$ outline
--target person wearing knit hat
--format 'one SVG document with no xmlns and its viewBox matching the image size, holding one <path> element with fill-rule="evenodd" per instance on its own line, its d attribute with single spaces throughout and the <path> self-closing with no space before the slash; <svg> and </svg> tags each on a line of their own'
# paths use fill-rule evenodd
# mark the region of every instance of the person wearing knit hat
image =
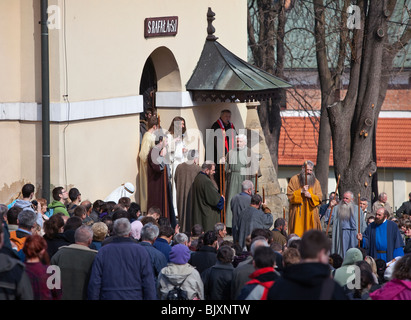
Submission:
<svg viewBox="0 0 411 320">
<path fill-rule="evenodd" d="M 353 276 L 355 272 L 355 268 L 354 267 L 356 262 L 364 260 L 364 258 L 362 252 L 357 248 L 351 248 L 346 251 L 343 261 L 342 266 L 336 270 L 334 278 L 342 287 L 348 284 L 348 282 L 353 280 Z"/>
<path fill-rule="evenodd" d="M 157 294 L 160 300 L 166 300 L 168 293 L 176 287 L 179 287 L 186 292 L 188 300 L 204 300 L 204 286 L 199 272 L 191 265 L 188 262 L 190 258 L 190 252 L 191 252 L 187 246 L 183 244 L 177 244 L 172 247 L 169 256 L 170 261 L 167 266 L 162 269 L 158 277 L 157 286 Z"/>
<path fill-rule="evenodd" d="M 169 259 L 171 263 L 182 265 L 188 262 L 190 258 L 190 251 L 188 247 L 186 245 L 182 244 L 178 244 L 173 246 L 172 245 L 171 251 L 169 255 Z"/>
<path fill-rule="evenodd" d="M 100 249 L 103 241 L 108 235 L 108 229 L 107 225 L 103 222 L 96 222 L 91 226 L 93 233 L 93 238 L 92 245 L 94 245 L 94 248 L 92 249 L 98 250 Z"/>
</svg>

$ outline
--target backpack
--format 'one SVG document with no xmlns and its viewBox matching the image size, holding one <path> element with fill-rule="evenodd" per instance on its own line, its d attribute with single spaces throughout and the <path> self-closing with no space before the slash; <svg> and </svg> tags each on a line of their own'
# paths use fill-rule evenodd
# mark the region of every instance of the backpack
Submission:
<svg viewBox="0 0 411 320">
<path fill-rule="evenodd" d="M 180 285 L 178 287 L 177 285 L 167 293 L 166 300 L 189 300 L 188 298 L 187 291 L 181 289 L 182 286 L 188 276 L 186 276 L 186 277 Z"/>
<path fill-rule="evenodd" d="M 10 234 L 10 241 L 14 244 L 17 249 L 15 250 L 19 251 L 23 249 L 26 239 L 26 237 L 19 238 L 17 235 L 16 231 L 11 231 Z"/>
<path fill-rule="evenodd" d="M 274 281 L 272 281 L 262 282 L 257 279 L 252 279 L 246 283 L 246 285 L 253 284 L 261 285 L 264 289 L 262 296 L 261 295 L 261 300 L 267 300 L 267 297 L 269 289 L 271 288 L 274 283 Z"/>
<path fill-rule="evenodd" d="M 22 278 L 25 271 L 24 265 L 21 263 L 17 263 L 13 268 L 7 271 L 0 273 L 0 300 L 19 300 L 18 291 L 18 286 Z"/>
</svg>

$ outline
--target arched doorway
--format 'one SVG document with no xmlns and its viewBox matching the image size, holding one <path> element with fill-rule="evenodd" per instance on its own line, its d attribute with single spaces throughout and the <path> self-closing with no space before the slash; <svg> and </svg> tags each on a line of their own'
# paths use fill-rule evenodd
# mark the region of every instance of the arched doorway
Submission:
<svg viewBox="0 0 411 320">
<path fill-rule="evenodd" d="M 155 93 L 157 90 L 157 79 L 155 69 L 151 57 L 149 57 L 146 61 L 144 66 L 140 83 L 140 93 L 143 97 L 143 111 L 140 115 L 140 119 L 146 120 L 146 113 L 148 109 L 155 106 Z"/>
<path fill-rule="evenodd" d="M 144 113 L 148 108 L 153 107 L 155 110 L 157 107 L 155 99 L 155 94 L 157 91 L 168 92 L 174 92 L 182 90 L 180 71 L 173 53 L 166 47 L 159 47 L 153 51 L 147 59 L 144 66 L 140 83 L 140 93 L 143 97 L 144 105 L 144 110 L 141 116 L 143 120 L 145 116 Z"/>
</svg>

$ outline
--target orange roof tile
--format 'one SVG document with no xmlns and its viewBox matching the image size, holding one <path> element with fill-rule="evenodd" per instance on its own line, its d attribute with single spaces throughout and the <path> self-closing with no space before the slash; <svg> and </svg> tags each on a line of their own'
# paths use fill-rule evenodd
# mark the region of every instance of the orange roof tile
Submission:
<svg viewBox="0 0 411 320">
<path fill-rule="evenodd" d="M 405 168 L 411 168 L 411 149 L 410 145 L 411 137 L 411 118 L 378 118 L 376 139 L 377 147 L 377 166 L 380 167 Z"/>
<path fill-rule="evenodd" d="M 281 166 L 289 166 L 300 165 L 306 160 L 310 160 L 316 163 L 317 151 L 317 146 L 319 131 L 319 118 L 311 117 L 282 117 L 283 123 L 280 135 L 278 151 L 278 164 Z M 377 167 L 405 168 L 411 168 L 411 147 L 408 147 L 411 140 L 411 118 L 379 118 L 377 126 Z M 333 154 L 331 149 L 329 161 L 329 165 L 333 167 Z"/>
</svg>

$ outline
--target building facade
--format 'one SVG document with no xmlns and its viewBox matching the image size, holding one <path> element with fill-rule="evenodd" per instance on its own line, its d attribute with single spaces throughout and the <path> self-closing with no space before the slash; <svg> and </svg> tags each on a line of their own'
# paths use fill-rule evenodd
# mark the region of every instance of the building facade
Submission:
<svg viewBox="0 0 411 320">
<path fill-rule="evenodd" d="M 211 102 L 195 102 L 185 86 L 197 64 L 207 35 L 207 11 L 210 6 L 216 14 L 214 24 L 218 41 L 239 57 L 247 61 L 247 0 L 207 0 L 151 1 L 107 0 L 48 0 L 49 25 L 50 85 L 50 186 L 78 187 L 83 199 L 104 199 L 115 188 L 126 182 L 132 182 L 137 188 L 140 113 L 145 109 L 141 84 L 147 80 L 143 72 L 148 60 L 154 66 L 156 91 L 155 102 L 163 128 L 168 128 L 173 118 L 178 115 L 186 119 L 187 129 L 197 129 L 204 133 L 217 118 L 221 109 L 231 109 L 233 122 L 239 130 L 246 125 L 247 109 L 245 103 Z M 0 158 L 0 203 L 8 203 L 16 197 L 25 183 L 34 183 L 39 198 L 42 189 L 41 34 L 40 23 L 40 1 L 2 0 L 0 4 L 0 124 L 1 149 Z M 200 154 L 204 151 L 204 142 L 201 141 Z"/>
</svg>

